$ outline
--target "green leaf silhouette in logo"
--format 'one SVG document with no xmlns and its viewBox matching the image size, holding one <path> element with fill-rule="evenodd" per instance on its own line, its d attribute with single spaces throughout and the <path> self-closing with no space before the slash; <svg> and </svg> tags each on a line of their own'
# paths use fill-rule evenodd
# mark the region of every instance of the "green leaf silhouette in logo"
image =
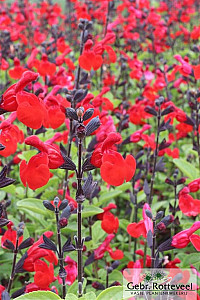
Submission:
<svg viewBox="0 0 200 300">
<path fill-rule="evenodd" d="M 143 279 L 147 282 L 151 282 L 153 279 L 153 277 L 151 273 L 146 273 L 148 274 L 144 274 L 144 278 Z"/>
<path fill-rule="evenodd" d="M 154 279 L 158 280 L 162 280 L 165 276 L 165 273 L 161 271 L 158 271 L 154 273 Z"/>
</svg>

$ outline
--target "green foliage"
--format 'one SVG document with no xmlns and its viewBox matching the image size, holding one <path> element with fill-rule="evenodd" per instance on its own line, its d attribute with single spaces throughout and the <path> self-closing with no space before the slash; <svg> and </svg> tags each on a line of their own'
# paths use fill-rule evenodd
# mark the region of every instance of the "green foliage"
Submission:
<svg viewBox="0 0 200 300">
<path fill-rule="evenodd" d="M 198 176 L 199 171 L 198 173 L 198 171 L 192 164 L 181 158 L 179 159 L 174 159 L 173 161 L 175 164 L 180 170 L 183 174 L 183 175 L 188 177 L 192 180 L 196 179 Z"/>
<path fill-rule="evenodd" d="M 76 295 L 70 293 L 66 295 L 65 300 L 80 300 L 78 299 L 83 300 L 95 300 L 96 298 L 96 296 L 94 292 L 89 292 L 87 293 L 81 297 L 78 298 Z"/>
<path fill-rule="evenodd" d="M 123 296 L 123 287 L 119 286 L 113 286 L 115 287 L 111 287 L 105 290 L 98 295 L 97 300 L 122 300 Z"/>
<path fill-rule="evenodd" d="M 35 292 L 31 292 L 27 294 L 20 296 L 15 299 L 20 300 L 37 300 L 35 299 L 42 300 L 57 300 L 62 299 L 59 296 L 52 292 L 48 291 L 33 291 Z"/>
</svg>

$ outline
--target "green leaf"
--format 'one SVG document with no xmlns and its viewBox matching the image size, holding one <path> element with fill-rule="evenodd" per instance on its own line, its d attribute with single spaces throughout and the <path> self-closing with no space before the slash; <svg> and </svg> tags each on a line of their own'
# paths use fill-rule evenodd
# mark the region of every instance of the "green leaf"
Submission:
<svg viewBox="0 0 200 300">
<path fill-rule="evenodd" d="M 96 221 L 93 226 L 92 229 L 92 240 L 94 244 L 98 242 L 99 240 L 103 239 L 104 235 L 105 237 L 105 232 L 102 230 L 101 225 L 101 221 Z"/>
<path fill-rule="evenodd" d="M 190 163 L 183 159 L 173 159 L 173 161 L 175 164 L 183 173 L 185 175 L 191 179 L 193 180 L 197 178 L 198 177 L 197 173 L 198 175 L 198 170 Z"/>
<path fill-rule="evenodd" d="M 74 300 L 81 299 L 79 298 L 73 294 L 72 293 L 68 293 L 65 298 L 65 300 Z"/>
<path fill-rule="evenodd" d="M 123 192 L 120 190 L 115 190 L 113 191 L 107 191 L 102 194 L 101 195 L 100 197 L 97 205 L 99 206 L 112 199 L 120 195 Z"/>
<path fill-rule="evenodd" d="M 17 206 L 19 210 L 29 210 L 38 214 L 44 215 L 48 215 L 51 214 L 43 205 L 42 201 L 38 199 L 34 198 L 28 198 L 21 200 L 17 202 Z"/>
<path fill-rule="evenodd" d="M 200 261 L 199 260 L 200 256 L 199 253 L 193 253 L 189 254 L 188 256 L 188 254 L 185 256 L 183 260 L 181 266 L 182 264 L 182 268 L 190 268 L 190 266 L 191 264 L 198 269 L 199 269 L 200 265 Z"/>
<path fill-rule="evenodd" d="M 76 281 L 78 280 L 74 281 L 72 285 L 68 288 L 68 293 L 73 293 L 71 294 L 77 295 L 78 285 L 78 281 Z M 83 282 L 83 291 L 85 289 L 87 282 L 86 277 Z M 74 298 L 73 300 L 75 300 Z"/>
<path fill-rule="evenodd" d="M 15 299 L 20 300 L 37 300 L 35 299 L 44 300 L 57 300 L 62 299 L 59 296 L 52 292 L 48 291 L 34 291 L 36 292 L 31 292 L 27 294 L 20 296 Z"/>
<path fill-rule="evenodd" d="M 105 290 L 98 295 L 97 300 L 122 300 L 123 298 L 123 287 L 119 286 L 113 286 L 115 287 L 111 287 Z"/>
<path fill-rule="evenodd" d="M 100 208 L 93 205 L 84 205 L 82 212 L 82 218 L 85 218 L 96 215 L 96 214 L 100 214 L 100 213 L 104 212 L 103 209 Z M 76 214 L 72 214 L 74 215 L 71 215 L 70 219 L 75 219 L 77 218 Z"/>
<path fill-rule="evenodd" d="M 31 157 L 38 153 L 38 151 L 33 149 L 34 150 L 23 151 L 22 153 L 18 154 L 18 157 L 21 159 L 25 159 L 23 160 L 29 161 Z"/>
<path fill-rule="evenodd" d="M 86 300 L 96 300 L 96 296 L 94 292 L 91 291 L 91 292 L 86 293 L 86 294 L 79 298 L 77 299 Z"/>
<path fill-rule="evenodd" d="M 132 185 L 132 183 L 131 182 L 127 182 L 125 183 L 124 183 L 121 185 L 115 188 L 115 192 L 116 190 L 119 191 L 123 192 L 130 189 L 131 189 Z"/>
<path fill-rule="evenodd" d="M 6 191 L 4 192 L 8 193 L 12 195 L 15 195 L 15 191 L 16 189 L 15 185 L 12 184 L 12 185 L 7 186 L 3 188 L 1 188 L 1 191 Z"/>
</svg>

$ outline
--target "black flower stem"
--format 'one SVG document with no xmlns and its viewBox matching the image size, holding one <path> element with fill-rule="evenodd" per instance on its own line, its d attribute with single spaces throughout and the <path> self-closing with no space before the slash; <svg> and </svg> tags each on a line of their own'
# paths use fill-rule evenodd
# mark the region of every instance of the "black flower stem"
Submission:
<svg viewBox="0 0 200 300">
<path fill-rule="evenodd" d="M 150 189 L 149 201 L 149 205 L 151 205 L 152 201 L 153 191 L 153 187 L 155 178 L 156 170 L 156 166 L 158 154 L 159 141 L 160 129 L 161 112 L 160 105 L 159 108 L 157 118 L 157 133 L 156 144 L 156 148 L 154 152 L 154 156 L 153 161 L 154 159 L 153 168 L 151 180 Z"/>
<path fill-rule="evenodd" d="M 144 246 L 144 250 L 143 263 L 143 268 L 147 267 L 146 266 L 146 258 L 147 246 L 147 242 L 146 240 Z"/>
<path fill-rule="evenodd" d="M 196 121 L 196 122 L 195 126 L 196 124 L 197 141 L 197 148 L 199 160 L 199 172 L 200 170 L 200 140 L 199 129 L 198 131 L 199 127 L 199 104 L 197 100 L 197 96 L 195 96 L 196 107 L 196 111 L 195 115 L 196 113 L 196 119 L 195 117 Z"/>
<path fill-rule="evenodd" d="M 137 223 L 137 214 L 138 210 L 137 203 L 137 194 L 138 193 L 134 192 L 134 222 Z M 134 256 L 133 254 L 134 262 L 136 258 L 136 254 L 135 253 L 137 249 L 137 238 L 135 238 L 134 241 Z"/>
<path fill-rule="evenodd" d="M 174 199 L 175 197 L 174 205 L 172 213 L 172 214 L 175 218 L 176 211 L 177 199 L 178 199 L 177 190 L 177 181 L 175 177 L 174 182 Z M 175 223 L 172 223 L 171 232 L 171 236 L 174 236 L 175 234 Z M 173 260 L 174 256 L 174 249 L 172 249 L 171 256 L 171 260 Z"/>
<path fill-rule="evenodd" d="M 57 228 L 57 234 L 58 250 L 59 264 L 61 271 L 64 267 L 64 260 L 62 248 L 61 241 L 61 234 L 59 224 L 59 211 L 57 207 L 55 209 L 56 220 Z M 63 299 L 65 298 L 66 294 L 66 286 L 65 279 L 66 278 L 62 277 L 62 293 Z"/>
<path fill-rule="evenodd" d="M 76 248 L 78 253 L 78 297 L 81 297 L 83 292 L 82 290 L 83 278 L 83 269 L 82 254 L 83 248 L 82 229 L 82 203 L 84 199 L 83 197 L 82 186 L 81 187 L 82 177 L 82 139 L 79 138 L 78 145 L 78 163 L 77 180 L 78 184 L 77 191 L 77 201 L 78 205 L 77 212 L 77 225 L 78 223 L 77 233 L 78 237 L 77 238 Z"/>
<path fill-rule="evenodd" d="M 73 135 L 73 121 L 74 120 L 70 119 L 70 123 L 69 140 L 67 152 L 67 156 L 70 157 L 71 152 L 71 148 Z M 64 182 L 63 187 L 63 199 L 65 198 L 66 190 L 67 190 L 68 178 L 68 170 L 66 170 Z M 77 89 L 79 88 L 80 74 L 81 69 L 79 64 L 78 66 L 77 73 L 75 81 L 75 89 Z M 82 35 L 80 47 L 80 55 L 82 54 L 84 46 L 85 30 L 85 28 L 82 32 Z M 75 110 L 76 104 L 73 100 L 71 103 L 71 108 L 74 108 Z"/>
<path fill-rule="evenodd" d="M 17 236 L 16 244 L 15 248 L 13 252 L 14 254 L 13 258 L 12 269 L 9 281 L 7 290 L 8 292 L 9 293 L 11 289 L 15 274 L 15 270 L 16 262 L 18 251 L 19 237 Z"/>
<path fill-rule="evenodd" d="M 151 251 L 151 257 L 152 261 L 151 264 L 151 268 L 155 268 L 155 257 L 156 257 L 155 253 L 156 239 L 155 229 L 156 223 L 155 219 L 153 219 L 153 243 Z"/>
<path fill-rule="evenodd" d="M 105 37 L 107 33 L 107 29 L 109 21 L 110 7 L 110 2 L 108 1 L 107 13 L 106 17 L 106 21 L 104 33 L 104 37 Z M 102 85 L 103 70 L 103 63 L 100 70 L 100 85 Z"/>
<path fill-rule="evenodd" d="M 84 28 L 81 35 L 80 53 L 80 55 L 82 54 L 84 46 L 85 30 Z M 76 78 L 76 82 L 75 87 L 77 90 L 79 87 L 80 74 L 81 68 L 79 64 L 78 67 Z"/>
<path fill-rule="evenodd" d="M 106 280 L 106 288 L 108 288 L 109 284 L 109 274 L 107 269 Z"/>
<path fill-rule="evenodd" d="M 174 217 L 176 213 L 177 196 L 178 198 L 177 193 L 177 182 L 175 178 L 174 183 L 174 198 L 175 196 L 174 206 L 172 214 Z"/>
</svg>

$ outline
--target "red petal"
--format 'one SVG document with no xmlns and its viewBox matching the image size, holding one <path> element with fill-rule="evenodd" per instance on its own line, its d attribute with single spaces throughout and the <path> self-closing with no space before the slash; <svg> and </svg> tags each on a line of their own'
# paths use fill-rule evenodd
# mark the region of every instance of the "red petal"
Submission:
<svg viewBox="0 0 200 300">
<path fill-rule="evenodd" d="M 91 64 L 92 60 L 90 55 L 89 57 L 89 54 L 86 52 L 84 52 L 79 58 L 79 63 L 80 67 L 88 71 L 90 71 L 92 68 L 92 62 Z"/>
<path fill-rule="evenodd" d="M 65 119 L 65 114 L 58 108 L 60 107 L 50 107 L 48 111 L 48 118 L 49 124 L 51 127 L 51 128 L 55 129 L 62 125 L 64 123 Z M 48 125 L 47 127 L 49 127 Z"/>
<path fill-rule="evenodd" d="M 47 154 L 43 152 L 40 153 L 36 155 L 31 158 L 25 171 L 24 169 L 24 172 L 26 172 L 25 176 L 23 177 L 27 176 L 26 179 L 27 183 L 30 188 L 34 190 L 43 186 L 46 185 L 49 180 L 50 176 L 50 174 L 48 166 L 48 162 L 49 162 Z"/>
<path fill-rule="evenodd" d="M 113 132 L 109 133 L 109 134 L 103 143 L 102 148 L 102 152 L 107 151 L 105 150 L 111 149 L 114 144 L 118 144 L 122 142 L 122 138 L 120 134 L 118 133 Z"/>
<path fill-rule="evenodd" d="M 196 80 L 200 79 L 200 64 L 198 65 L 193 67 L 194 69 L 194 75 Z"/>
<path fill-rule="evenodd" d="M 17 95 L 18 108 L 17 109 L 17 116 L 19 120 L 20 121 L 27 126 L 34 129 L 39 129 L 42 125 L 44 117 L 44 109 L 38 98 L 33 94 L 32 94 L 25 92 L 18 92 Z"/>
<path fill-rule="evenodd" d="M 33 135 L 28 137 L 27 137 L 24 142 L 25 142 L 26 145 L 30 145 L 34 147 L 43 152 L 47 152 L 46 153 L 48 152 L 48 148 L 37 136 Z"/>
<path fill-rule="evenodd" d="M 144 221 L 142 220 L 138 223 L 132 223 L 127 226 L 127 231 L 132 237 L 137 238 L 141 236 L 146 237 L 146 227 L 145 229 Z"/>
<path fill-rule="evenodd" d="M 190 236 L 190 240 L 193 245 L 197 251 L 200 251 L 200 236 L 196 234 L 193 234 Z"/>
<path fill-rule="evenodd" d="M 100 169 L 101 176 L 104 181 L 111 185 L 118 186 L 124 183 L 125 175 L 124 164 L 124 160 L 120 153 L 113 151 L 112 153 L 106 154 L 103 155 L 103 162 Z"/>
<path fill-rule="evenodd" d="M 101 66 L 103 62 L 102 56 L 100 55 L 95 55 L 95 56 L 92 62 L 92 66 L 95 71 L 99 69 Z"/>
<path fill-rule="evenodd" d="M 123 259 L 124 255 L 122 251 L 118 249 L 114 251 L 109 251 L 109 253 L 112 259 L 116 260 L 121 259 Z"/>
<path fill-rule="evenodd" d="M 126 181 L 130 181 L 135 173 L 136 167 L 136 163 L 135 158 L 131 155 L 127 155 L 126 159 L 125 157 L 126 170 L 125 168 L 126 172 L 125 179 Z"/>
<path fill-rule="evenodd" d="M 19 81 L 16 85 L 15 90 L 16 93 L 23 90 L 26 85 L 27 85 L 33 81 L 35 81 L 38 77 L 39 74 L 36 73 L 31 71 L 25 71 L 22 75 L 21 79 Z"/>
<path fill-rule="evenodd" d="M 200 212 L 200 200 L 194 199 L 193 198 L 193 197 L 187 194 L 186 194 L 179 196 L 179 206 L 181 211 L 187 216 L 197 216 Z"/>
<path fill-rule="evenodd" d="M 115 219 L 115 217 L 112 213 L 108 212 L 107 212 L 105 214 L 104 212 L 103 220 L 101 224 L 101 226 L 104 231 L 109 234 L 113 233 L 117 233 L 117 232 L 119 225 L 119 221 L 117 217 Z"/>
<path fill-rule="evenodd" d="M 20 165 L 20 177 L 22 182 L 25 187 L 26 187 L 27 177 L 26 168 L 27 170 L 27 164 L 25 160 L 23 160 Z"/>
</svg>

